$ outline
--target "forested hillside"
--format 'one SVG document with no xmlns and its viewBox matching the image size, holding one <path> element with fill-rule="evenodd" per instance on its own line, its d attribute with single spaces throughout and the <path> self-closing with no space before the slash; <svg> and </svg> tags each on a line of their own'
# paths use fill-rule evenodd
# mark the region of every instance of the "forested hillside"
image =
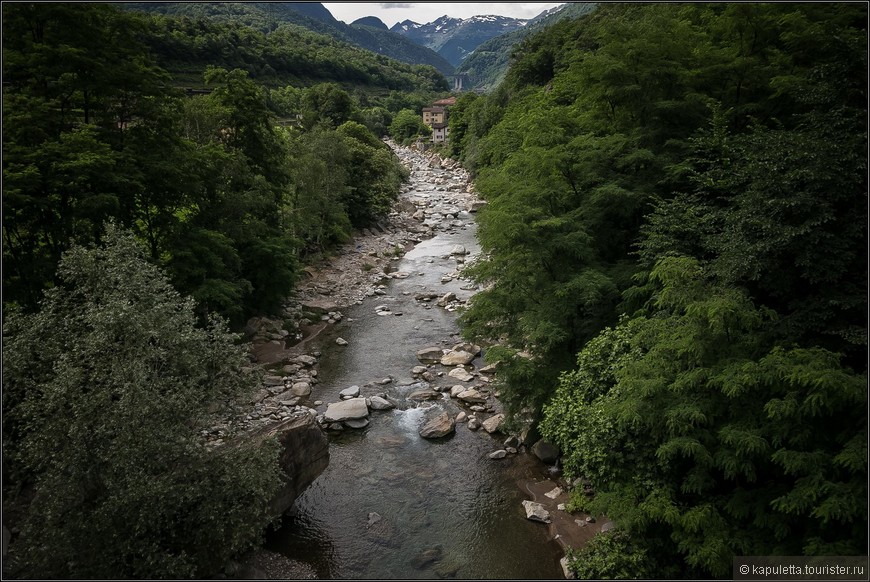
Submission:
<svg viewBox="0 0 870 582">
<path fill-rule="evenodd" d="M 514 47 L 524 39 L 533 34 L 564 19 L 578 18 L 594 10 L 596 2 L 571 2 L 529 21 L 527 25 L 519 29 L 499 35 L 480 44 L 457 67 L 457 73 L 468 74 L 470 85 L 490 93 L 500 84 L 507 72 Z"/>
<path fill-rule="evenodd" d="M 320 3 L 300 3 L 280 2 L 270 3 L 248 2 L 170 2 L 166 3 L 130 3 L 121 5 L 126 9 L 175 16 L 185 16 L 197 21 L 247 26 L 263 33 L 271 32 L 282 26 L 294 25 L 319 35 L 323 35 L 341 43 L 348 44 L 412 65 L 425 65 L 433 67 L 443 74 L 452 74 L 453 66 L 435 52 L 417 44 L 402 36 L 388 31 L 360 25 L 349 25 L 337 20 Z"/>
<path fill-rule="evenodd" d="M 614 520 L 615 532 L 599 536 L 571 562 L 578 577 L 720 578 L 729 576 L 734 555 L 866 555 L 867 531 L 867 6 L 856 4 L 601 4 L 590 16 L 560 22 L 519 44 L 506 80 L 492 96 L 464 95 L 450 113 L 451 149 L 476 175 L 476 186 L 489 203 L 479 216 L 479 234 L 486 258 L 473 268 L 483 288 L 462 317 L 467 338 L 490 344 L 487 360 L 497 362 L 501 393 L 517 419 L 537 417 L 543 434 L 561 447 L 566 476 L 588 480 L 589 497 L 576 488 L 573 504 Z"/>
<path fill-rule="evenodd" d="M 57 262 L 71 241 L 100 241 L 104 221 L 112 217 L 135 232 L 148 247 L 152 259 L 168 269 L 178 290 L 194 295 L 203 313 L 213 309 L 238 322 L 253 312 L 273 310 L 290 289 L 306 254 L 321 252 L 386 211 L 403 176 L 398 163 L 380 140 L 397 112 L 432 98 L 411 67 L 286 26 L 266 36 L 247 27 L 124 12 L 108 5 L 4 4 L 4 192 L 4 304 L 34 309 L 44 287 L 52 285 Z M 205 71 L 199 83 L 211 92 L 190 98 L 172 88 L 177 83 L 160 63 Z M 414 94 L 393 91 L 379 100 L 365 96 L 362 104 L 335 82 L 374 83 L 382 94 L 391 86 L 418 90 Z M 268 90 L 261 82 L 279 82 L 278 70 L 311 86 L 276 85 Z M 293 120 L 300 128 L 277 128 L 276 115 Z M 432 88 L 445 81 L 432 69 Z"/>
</svg>

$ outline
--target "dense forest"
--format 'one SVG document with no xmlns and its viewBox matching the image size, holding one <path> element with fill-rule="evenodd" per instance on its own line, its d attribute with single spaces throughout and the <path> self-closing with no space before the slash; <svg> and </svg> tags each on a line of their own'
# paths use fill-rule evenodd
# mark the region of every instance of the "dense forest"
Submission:
<svg viewBox="0 0 870 582">
<path fill-rule="evenodd" d="M 134 13 L 100 3 L 3 3 L 3 454 L 4 548 L 6 515 L 15 515 L 14 560 L 4 560 L 4 575 L 41 578 L 184 578 L 209 576 L 259 540 L 272 517 L 266 508 L 279 483 L 276 448 L 235 445 L 215 453 L 204 448 L 201 434 L 216 414 L 231 414 L 259 383 L 235 331 L 253 314 L 268 314 L 280 309 L 305 265 L 387 214 L 407 173 L 382 138 L 402 115 L 442 95 L 447 81 L 431 67 L 407 65 L 288 24 L 266 33 L 238 24 Z"/>
<path fill-rule="evenodd" d="M 177 288 L 198 300 L 203 313 L 216 310 L 237 323 L 253 312 L 273 310 L 291 288 L 300 260 L 347 238 L 351 228 L 366 225 L 388 210 L 404 172 L 380 137 L 388 132 L 394 113 L 421 105 L 447 83 L 441 75 L 419 76 L 411 67 L 287 25 L 267 35 L 243 26 L 122 12 L 108 5 L 10 5 L 4 9 L 4 303 L 34 309 L 44 287 L 51 284 L 59 257 L 72 239 L 82 243 L 99 240 L 105 219 L 115 218 L 146 242 L 152 259 L 168 269 Z M 172 67 L 182 60 L 201 74 L 205 94 L 185 96 Z M 305 83 L 277 85 L 277 72 Z M 364 88 L 373 84 L 376 93 L 344 90 L 345 86 Z M 290 127 L 278 127 L 277 117 L 290 121 Z"/>
<path fill-rule="evenodd" d="M 614 533 L 598 536 L 570 561 L 578 578 L 728 578 L 734 555 L 867 555 L 867 6 L 862 4 L 658 4 L 602 4 L 588 17 L 562 21 L 517 45 L 506 79 L 491 96 L 462 95 L 451 115 L 451 151 L 476 175 L 476 185 L 489 204 L 479 215 L 479 236 L 486 258 L 472 269 L 483 288 L 462 317 L 467 338 L 491 344 L 487 359 L 498 363 L 501 392 L 516 420 L 538 418 L 541 432 L 561 448 L 567 478 L 583 478 L 588 487 L 575 489 L 572 505 L 614 520 Z"/>
<path fill-rule="evenodd" d="M 294 28 L 303 28 L 346 45 L 353 45 L 411 65 L 426 65 L 434 68 L 442 74 L 453 74 L 453 66 L 436 52 L 415 43 L 401 35 L 386 30 L 355 23 L 348 25 L 335 19 L 320 3 L 262 2 L 165 2 L 161 3 L 128 3 L 119 5 L 126 9 L 175 16 L 184 16 L 194 20 L 224 23 L 234 27 L 250 28 L 265 33 L 272 32 L 282 26 L 290 25 Z M 384 79 L 393 83 L 401 82 L 401 77 L 397 75 Z M 359 64 L 366 59 L 357 57 L 350 62 Z M 316 69 L 314 74 L 324 74 Z"/>
</svg>

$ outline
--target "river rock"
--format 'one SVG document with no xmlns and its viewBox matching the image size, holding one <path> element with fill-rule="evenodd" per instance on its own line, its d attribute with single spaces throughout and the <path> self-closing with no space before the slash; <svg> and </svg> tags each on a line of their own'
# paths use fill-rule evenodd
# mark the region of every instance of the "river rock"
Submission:
<svg viewBox="0 0 870 582">
<path fill-rule="evenodd" d="M 318 361 L 315 357 L 309 355 L 300 355 L 291 360 L 292 363 L 296 363 L 305 366 L 313 366 Z"/>
<path fill-rule="evenodd" d="M 504 414 L 497 414 L 493 416 L 482 422 L 482 426 L 487 433 L 493 433 L 498 431 L 504 419 Z"/>
<path fill-rule="evenodd" d="M 344 425 L 350 428 L 357 429 L 365 428 L 369 423 L 369 418 L 359 418 L 357 419 L 352 419 L 344 421 L 343 422 Z"/>
<path fill-rule="evenodd" d="M 458 415 L 457 413 L 456 419 L 455 419 L 457 423 L 465 422 L 468 418 L 466 413 L 465 411 L 461 411 Z"/>
<path fill-rule="evenodd" d="M 376 410 L 389 410 L 395 408 L 395 404 L 394 404 L 386 399 L 379 396 L 373 396 L 369 399 L 371 409 Z"/>
<path fill-rule="evenodd" d="M 348 344 L 348 342 L 344 339 L 340 337 L 338 338 L 336 338 L 335 343 L 340 346 L 347 346 Z"/>
<path fill-rule="evenodd" d="M 339 402 L 329 404 L 324 416 L 327 422 L 340 422 L 353 419 L 364 418 L 369 414 L 364 398 L 357 397 Z"/>
<path fill-rule="evenodd" d="M 495 374 L 497 368 L 499 363 L 497 362 L 496 362 L 483 367 L 478 370 L 482 373 L 491 375 Z"/>
<path fill-rule="evenodd" d="M 451 370 L 447 375 L 451 377 L 459 380 L 464 382 L 468 382 L 473 380 L 474 376 L 464 369 L 464 368 L 460 366 Z"/>
<path fill-rule="evenodd" d="M 453 366 L 469 364 L 474 358 L 474 354 L 464 351 L 451 351 L 441 356 L 440 363 L 445 366 Z"/>
<path fill-rule="evenodd" d="M 340 399 L 345 400 L 358 397 L 360 393 L 360 386 L 354 385 L 339 392 Z"/>
<path fill-rule="evenodd" d="M 429 439 L 441 438 L 455 431 L 455 422 L 447 412 L 443 412 L 430 420 L 420 429 L 419 433 L 421 437 Z"/>
<path fill-rule="evenodd" d="M 380 515 L 376 512 L 370 512 L 367 517 L 367 527 L 370 527 L 378 522 L 382 519 Z"/>
<path fill-rule="evenodd" d="M 411 369 L 412 376 L 417 376 L 421 375 L 426 372 L 428 368 L 424 366 L 416 366 Z"/>
<path fill-rule="evenodd" d="M 480 428 L 480 422 L 478 418 L 474 416 L 470 417 L 469 418 L 468 423 L 468 427 L 469 429 L 474 431 Z"/>
<path fill-rule="evenodd" d="M 562 568 L 565 579 L 572 580 L 576 578 L 574 573 L 569 566 L 568 558 L 569 557 L 565 556 L 560 559 L 560 564 Z"/>
<path fill-rule="evenodd" d="M 547 497 L 554 500 L 563 492 L 561 488 L 557 486 L 552 490 L 544 494 Z"/>
<path fill-rule="evenodd" d="M 312 390 L 311 385 L 307 382 L 296 382 L 291 386 L 290 391 L 294 395 L 300 397 L 306 397 L 310 395 Z"/>
<path fill-rule="evenodd" d="M 471 388 L 472 389 L 467 389 L 457 394 L 456 397 L 464 402 L 469 403 L 486 403 L 486 397 L 475 389 Z"/>
<path fill-rule="evenodd" d="M 266 386 L 278 386 L 283 385 L 283 378 L 280 376 L 270 375 L 266 375 L 263 380 L 263 384 Z"/>
<path fill-rule="evenodd" d="M 615 528 L 615 524 L 613 521 L 609 520 L 608 521 L 604 523 L 601 527 L 600 531 L 601 533 L 605 533 L 614 529 Z"/>
<path fill-rule="evenodd" d="M 526 512 L 527 519 L 535 521 L 539 521 L 545 523 L 551 523 L 551 519 L 548 511 L 544 508 L 542 504 L 527 500 L 522 502 Z"/>
<path fill-rule="evenodd" d="M 464 386 L 460 385 L 455 385 L 450 388 L 450 393 L 451 397 L 456 397 L 461 393 L 467 390 L 468 388 Z"/>
<path fill-rule="evenodd" d="M 281 447 L 279 462 L 283 474 L 281 487 L 272 499 L 270 509 L 273 515 L 279 516 L 292 507 L 295 500 L 325 469 L 329 462 L 329 442 L 313 415 L 305 414 L 292 417 L 279 423 L 272 425 L 259 434 L 266 440 L 276 437 Z"/>
<path fill-rule="evenodd" d="M 488 455 L 489 458 L 494 460 L 501 459 L 505 458 L 507 455 L 507 451 L 505 450 L 498 450 L 493 452 Z"/>
<path fill-rule="evenodd" d="M 416 356 L 418 360 L 425 364 L 439 363 L 443 354 L 442 348 L 437 347 L 428 347 L 417 351 Z"/>
<path fill-rule="evenodd" d="M 441 307 L 446 307 L 451 301 L 455 301 L 457 298 L 456 294 L 452 292 L 448 292 L 439 299 L 436 304 Z"/>
<path fill-rule="evenodd" d="M 407 397 L 407 399 L 416 401 L 431 400 L 437 399 L 441 397 L 440 393 L 432 389 L 423 389 L 421 390 L 417 390 L 411 393 Z"/>
<path fill-rule="evenodd" d="M 555 463 L 559 456 L 560 452 L 558 447 L 545 439 L 539 439 L 532 447 L 532 453 L 539 458 L 542 462 L 550 464 Z"/>
<path fill-rule="evenodd" d="M 464 255 L 468 253 L 467 249 L 462 245 L 456 245 L 451 249 L 450 254 L 453 255 Z"/>
</svg>

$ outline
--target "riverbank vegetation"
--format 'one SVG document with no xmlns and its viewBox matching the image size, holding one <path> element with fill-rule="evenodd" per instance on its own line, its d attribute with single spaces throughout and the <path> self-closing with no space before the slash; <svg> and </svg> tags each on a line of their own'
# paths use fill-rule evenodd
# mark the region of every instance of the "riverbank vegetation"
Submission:
<svg viewBox="0 0 870 582">
<path fill-rule="evenodd" d="M 563 21 L 520 43 L 504 83 L 491 96 L 462 96 L 451 112 L 451 151 L 475 174 L 477 189 L 490 204 L 479 215 L 479 235 L 486 257 L 472 271 L 484 286 L 462 318 L 467 338 L 492 344 L 487 359 L 498 361 L 502 396 L 515 416 L 537 416 L 542 433 L 560 446 L 567 476 L 587 478 L 596 493 L 591 499 L 578 493 L 574 504 L 613 519 L 621 535 L 591 544 L 572 565 L 579 577 L 725 577 L 735 555 L 864 555 L 867 541 L 867 262 L 866 6 L 851 4 L 798 5 L 768 4 L 606 4 L 582 19 Z"/>
<path fill-rule="evenodd" d="M 11 567 L 17 576 L 55 578 L 188 578 L 214 575 L 228 559 L 256 544 L 269 520 L 267 505 L 277 486 L 277 450 L 233 448 L 219 454 L 205 450 L 201 435 L 210 414 L 228 410 L 258 384 L 242 369 L 248 361 L 225 322 L 237 330 L 251 315 L 275 312 L 290 293 L 305 264 L 347 240 L 353 229 L 372 225 L 387 214 L 407 173 L 383 141 L 395 113 L 439 97 L 447 82 L 433 68 L 406 65 L 288 25 L 265 34 L 240 25 L 126 12 L 107 4 L 3 4 L 3 442 L 4 510 L 15 516 Z"/>
</svg>

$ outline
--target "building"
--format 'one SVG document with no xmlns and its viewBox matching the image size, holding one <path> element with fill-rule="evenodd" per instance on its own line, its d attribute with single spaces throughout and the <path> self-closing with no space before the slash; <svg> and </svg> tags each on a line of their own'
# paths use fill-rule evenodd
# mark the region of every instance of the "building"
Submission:
<svg viewBox="0 0 870 582">
<path fill-rule="evenodd" d="M 443 107 L 437 106 L 427 107 L 423 108 L 423 123 L 430 127 L 437 123 L 440 124 L 446 123 L 446 111 Z"/>
<path fill-rule="evenodd" d="M 449 126 L 445 123 L 436 123 L 432 125 L 432 139 L 433 143 L 444 143 L 447 141 L 449 134 Z"/>
<path fill-rule="evenodd" d="M 432 143 L 445 143 L 449 137 L 448 118 L 448 108 L 456 104 L 456 96 L 434 101 L 431 107 L 423 107 L 422 114 L 423 123 L 432 129 Z"/>
</svg>

